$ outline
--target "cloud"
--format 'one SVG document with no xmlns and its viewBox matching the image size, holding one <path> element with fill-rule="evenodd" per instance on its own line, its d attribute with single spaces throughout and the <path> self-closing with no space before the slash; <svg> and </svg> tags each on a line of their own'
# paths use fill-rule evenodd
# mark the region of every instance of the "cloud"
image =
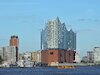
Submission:
<svg viewBox="0 0 100 75">
<path fill-rule="evenodd" d="M 35 19 L 36 18 L 32 15 L 24 15 L 20 16 L 22 15 L 17 16 L 13 15 L 14 16 L 0 16 L 0 22 L 4 22 L 5 21 L 10 22 L 14 21 L 15 22 L 21 22 L 26 23 L 30 21 L 34 21 Z"/>
<path fill-rule="evenodd" d="M 92 32 L 92 33 L 97 31 L 94 29 L 79 29 L 81 30 L 77 30 L 76 33 L 85 33 L 83 32 L 87 33 L 90 32 L 88 33 Z"/>
<path fill-rule="evenodd" d="M 78 20 L 78 21 L 83 22 L 100 22 L 100 20 L 98 19 L 93 19 L 89 18 L 85 19 L 86 18 L 81 18 L 79 19 Z"/>
<path fill-rule="evenodd" d="M 85 21 L 85 19 L 78 19 L 78 21 Z"/>
</svg>

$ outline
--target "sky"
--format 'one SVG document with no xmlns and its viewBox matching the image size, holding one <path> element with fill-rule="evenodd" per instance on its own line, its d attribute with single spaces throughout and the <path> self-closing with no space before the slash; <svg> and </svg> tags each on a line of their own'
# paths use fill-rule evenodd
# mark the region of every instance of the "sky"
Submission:
<svg viewBox="0 0 100 75">
<path fill-rule="evenodd" d="M 93 47 L 98 46 L 100 47 L 100 0 L 0 0 L 0 47 L 7 46 L 9 46 L 9 42 L 11 34 L 12 35 L 17 35 L 19 38 L 19 52 L 32 51 L 36 50 L 40 50 L 40 33 L 42 29 L 43 28 L 45 27 L 45 23 L 49 20 L 56 19 L 54 18 L 59 17 L 62 23 L 65 22 L 67 28 L 70 29 L 72 28 L 77 34 L 77 50 L 82 56 L 86 55 L 87 50 L 88 51 L 91 51 Z"/>
</svg>

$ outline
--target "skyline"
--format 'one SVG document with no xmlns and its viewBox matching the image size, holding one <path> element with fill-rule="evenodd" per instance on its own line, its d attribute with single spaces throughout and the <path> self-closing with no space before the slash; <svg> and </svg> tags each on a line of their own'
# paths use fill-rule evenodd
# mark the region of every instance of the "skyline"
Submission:
<svg viewBox="0 0 100 75">
<path fill-rule="evenodd" d="M 20 47 L 19 51 L 22 52 L 27 51 L 40 50 L 40 33 L 42 28 L 44 27 L 48 20 L 54 19 L 57 17 L 59 17 L 61 21 L 61 22 L 65 22 L 67 28 L 71 29 L 72 28 L 77 34 L 77 50 L 83 55 L 87 53 L 85 52 L 90 50 L 95 46 L 100 46 L 100 40 L 99 42 L 100 34 L 100 29 L 99 31 L 100 23 L 100 14 L 99 16 L 100 11 L 99 9 L 100 3 L 99 5 L 100 1 L 98 0 L 93 1 L 89 0 L 86 0 L 82 1 L 78 0 L 72 1 L 74 0 L 63 0 L 59 1 L 55 0 L 47 0 L 49 1 L 41 0 L 43 1 L 37 0 L 18 0 L 16 1 L 12 0 L 6 1 L 8 0 L 1 0 L 0 3 L 0 42 L 0 47 L 9 45 L 10 36 L 13 35 L 17 35 L 19 38 L 19 47 Z"/>
</svg>

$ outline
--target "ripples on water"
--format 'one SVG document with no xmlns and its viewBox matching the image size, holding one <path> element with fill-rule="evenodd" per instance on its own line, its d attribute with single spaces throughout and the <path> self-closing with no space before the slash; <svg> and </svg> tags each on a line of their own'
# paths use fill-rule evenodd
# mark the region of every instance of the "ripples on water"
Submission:
<svg viewBox="0 0 100 75">
<path fill-rule="evenodd" d="M 91 67 L 79 67 L 72 69 L 63 69 L 49 68 L 0 68 L 0 75 L 100 75 L 100 68 L 98 67 L 93 67 L 89 66 Z"/>
</svg>

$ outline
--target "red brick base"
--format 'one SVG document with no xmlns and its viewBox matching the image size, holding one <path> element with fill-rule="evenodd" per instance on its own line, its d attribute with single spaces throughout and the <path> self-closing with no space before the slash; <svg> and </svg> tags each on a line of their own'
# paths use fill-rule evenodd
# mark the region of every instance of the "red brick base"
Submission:
<svg viewBox="0 0 100 75">
<path fill-rule="evenodd" d="M 57 63 L 73 63 L 75 59 L 75 51 L 71 50 L 67 51 L 68 50 L 42 50 L 41 53 L 41 62 L 44 64 L 48 64 L 48 65 L 52 63 L 52 62 Z"/>
</svg>

